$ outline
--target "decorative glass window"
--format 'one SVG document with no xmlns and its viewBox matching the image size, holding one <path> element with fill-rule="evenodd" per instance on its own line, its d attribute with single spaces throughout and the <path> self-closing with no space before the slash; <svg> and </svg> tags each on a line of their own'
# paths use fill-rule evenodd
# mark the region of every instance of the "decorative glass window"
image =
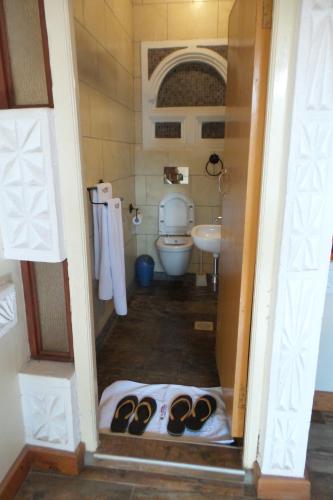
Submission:
<svg viewBox="0 0 333 500">
<path fill-rule="evenodd" d="M 227 78 L 227 40 L 196 41 L 172 42 L 142 42 L 142 94 L 143 148 L 148 149 L 162 149 L 193 148 L 193 146 L 206 144 L 223 149 L 226 86 Z"/>
</svg>

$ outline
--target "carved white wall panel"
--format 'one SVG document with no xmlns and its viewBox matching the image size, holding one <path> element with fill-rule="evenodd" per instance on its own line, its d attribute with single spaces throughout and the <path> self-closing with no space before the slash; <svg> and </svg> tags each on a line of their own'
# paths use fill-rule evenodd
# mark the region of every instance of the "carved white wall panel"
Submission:
<svg viewBox="0 0 333 500">
<path fill-rule="evenodd" d="M 8 284 L 0 285 L 0 338 L 8 332 L 17 322 L 17 316 L 16 297 L 15 288 L 13 284 Z"/>
<path fill-rule="evenodd" d="M 61 261 L 65 258 L 57 176 L 57 167 L 55 143 L 55 136 L 53 124 L 53 110 L 41 108 L 37 109 L 22 109 L 1 111 L 0 116 L 0 205 L 1 213 L 0 226 L 3 236 L 5 257 L 14 259 L 25 260 L 51 262 Z"/>
<path fill-rule="evenodd" d="M 75 450 L 80 441 L 80 430 L 76 390 L 76 383 L 73 365 L 63 363 L 30 361 L 26 367 L 19 374 L 21 397 L 26 437 L 26 442 L 29 444 L 71 451 Z"/>
<path fill-rule="evenodd" d="M 275 315 L 271 318 L 271 329 L 273 333 L 270 375 L 268 386 L 268 405 L 266 419 L 260 441 L 259 460 L 263 474 L 302 477 L 304 473 L 308 433 L 311 414 L 322 317 L 324 305 L 333 225 L 333 0 L 302 0 L 301 5 L 301 19 L 296 66 L 295 85 L 288 164 L 287 187 L 279 270 L 277 279 Z"/>
</svg>

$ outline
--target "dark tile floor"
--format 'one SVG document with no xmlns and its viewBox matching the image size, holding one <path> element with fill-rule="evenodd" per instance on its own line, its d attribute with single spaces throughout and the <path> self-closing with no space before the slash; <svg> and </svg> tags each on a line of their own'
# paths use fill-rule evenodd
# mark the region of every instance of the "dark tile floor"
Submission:
<svg viewBox="0 0 333 500">
<path fill-rule="evenodd" d="M 137 288 L 129 305 L 127 317 L 118 317 L 97 357 L 99 395 L 113 381 L 127 379 L 144 383 L 167 383 L 207 387 L 218 386 L 219 382 L 215 361 L 215 332 L 199 331 L 194 330 L 194 321 L 213 321 L 215 327 L 216 315 L 216 295 L 207 287 L 195 287 L 195 276 L 189 275 L 180 280 L 155 280 L 150 288 Z"/>
</svg>

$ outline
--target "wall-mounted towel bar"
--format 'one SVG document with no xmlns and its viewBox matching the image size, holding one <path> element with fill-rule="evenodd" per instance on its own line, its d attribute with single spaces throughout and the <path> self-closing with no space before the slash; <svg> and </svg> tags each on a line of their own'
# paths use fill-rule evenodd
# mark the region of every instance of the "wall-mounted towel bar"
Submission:
<svg viewBox="0 0 333 500">
<path fill-rule="evenodd" d="M 94 202 L 92 199 L 91 191 L 98 189 L 97 188 L 96 186 L 90 186 L 92 187 L 88 187 L 87 190 L 89 194 L 89 200 L 92 205 L 103 205 L 107 206 L 107 202 L 101 202 L 103 203 Z M 124 199 L 123 197 L 119 197 L 121 201 L 124 201 Z"/>
</svg>

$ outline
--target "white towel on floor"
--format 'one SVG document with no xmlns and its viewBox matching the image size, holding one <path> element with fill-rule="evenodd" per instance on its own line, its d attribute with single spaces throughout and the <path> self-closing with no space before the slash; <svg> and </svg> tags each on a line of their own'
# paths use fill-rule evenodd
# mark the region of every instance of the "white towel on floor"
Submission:
<svg viewBox="0 0 333 500">
<path fill-rule="evenodd" d="M 94 233 L 95 278 L 99 280 L 98 293 L 100 300 L 109 300 L 113 298 L 116 312 L 120 315 L 127 315 L 126 284 L 123 231 L 122 224 L 122 219 L 121 200 L 118 198 L 109 199 L 112 192 L 111 184 L 105 183 L 97 185 L 97 190 L 93 194 L 93 201 L 100 203 L 106 202 L 108 205 L 93 205 Z M 107 184 L 108 188 L 104 188 Z"/>
<path fill-rule="evenodd" d="M 222 390 L 220 387 L 210 388 L 201 388 L 190 386 L 173 385 L 163 384 L 144 384 L 126 380 L 114 382 L 103 391 L 99 406 L 99 431 L 103 433 L 110 433 L 110 426 L 118 402 L 127 395 L 136 395 L 140 401 L 144 397 L 149 396 L 155 399 L 157 404 L 157 409 L 144 434 L 143 437 L 152 438 L 169 439 L 173 441 L 198 442 L 222 444 L 229 444 L 233 442 L 229 428 L 228 419 L 225 413 L 225 405 L 222 398 Z M 217 407 L 214 413 L 205 424 L 201 430 L 197 432 L 190 431 L 186 429 L 183 435 L 177 438 L 169 436 L 167 432 L 167 427 L 170 403 L 177 397 L 183 394 L 191 396 L 193 403 L 200 397 L 205 394 L 209 394 L 215 398 L 217 402 Z"/>
</svg>

